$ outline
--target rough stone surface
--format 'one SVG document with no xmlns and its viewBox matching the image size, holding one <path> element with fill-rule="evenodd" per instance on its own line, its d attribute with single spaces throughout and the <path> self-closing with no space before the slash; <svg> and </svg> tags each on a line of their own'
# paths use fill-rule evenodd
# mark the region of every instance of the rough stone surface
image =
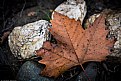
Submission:
<svg viewBox="0 0 121 81">
<path fill-rule="evenodd" d="M 76 20 L 80 20 L 81 22 L 82 23 L 87 11 L 86 6 L 86 4 L 84 0 L 67 0 L 67 1 L 59 5 L 55 10 L 55 11 L 60 13 L 66 16 L 67 16 L 72 19 L 74 18 Z M 53 12 L 53 14 L 54 14 L 54 13 Z M 53 16 L 52 17 L 53 19 Z"/>
<path fill-rule="evenodd" d="M 111 11 L 108 15 L 106 19 L 106 23 L 108 28 L 110 31 L 108 37 L 111 38 L 115 38 L 116 40 L 115 45 L 114 43 L 114 48 L 110 56 L 120 57 L 121 59 L 121 51 L 120 53 L 121 49 L 121 10 L 117 11 Z"/>
<path fill-rule="evenodd" d="M 48 40 L 49 38 L 49 32 L 47 28 L 51 26 L 50 25 L 48 21 L 44 20 L 40 20 L 32 23 L 29 23 L 23 26 L 19 26 L 14 28 L 8 38 L 10 49 L 16 58 L 17 57 L 19 59 L 23 59 L 32 57 L 33 55 L 34 57 L 34 51 L 40 49 L 42 46 L 44 41 Z"/>
<path fill-rule="evenodd" d="M 55 81 L 51 78 L 48 78 L 40 76 L 40 73 L 43 68 L 43 65 L 37 63 L 32 61 L 28 61 L 24 63 L 20 69 L 17 75 L 17 81 Z"/>
</svg>

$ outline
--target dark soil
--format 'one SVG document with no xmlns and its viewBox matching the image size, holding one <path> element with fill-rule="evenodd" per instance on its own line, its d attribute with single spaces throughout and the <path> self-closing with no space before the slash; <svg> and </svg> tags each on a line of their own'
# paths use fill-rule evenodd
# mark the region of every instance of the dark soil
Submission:
<svg viewBox="0 0 121 81">
<path fill-rule="evenodd" d="M 0 0 L 0 37 L 2 37 L 4 32 L 9 31 L 10 31 L 16 26 L 21 25 L 41 19 L 50 20 L 51 16 L 50 18 L 52 12 L 48 10 L 53 10 L 61 3 L 66 0 Z M 0 80 L 14 80 L 16 79 L 16 75 L 21 66 L 26 60 L 19 60 L 13 56 L 9 48 L 7 39 L 1 44 L 0 45 Z M 98 67 L 97 66 L 98 71 L 97 80 L 95 81 L 120 81 L 121 73 L 121 61 L 119 58 L 109 57 L 107 60 L 100 63 L 97 63 Z M 121 1 L 119 0 L 85 0 L 87 3 L 88 8 L 88 12 L 86 18 L 86 19 L 91 15 L 95 13 L 99 13 L 100 12 L 104 9 L 108 8 L 109 9 L 115 10 L 116 9 L 120 9 L 121 7 Z M 70 76 L 66 76 L 69 74 L 64 73 L 66 74 L 62 74 L 65 76 L 64 78 L 60 76 L 57 80 L 58 81 L 65 81 L 65 78 L 69 80 Z M 35 15 L 30 17 L 26 16 L 28 15 L 26 14 L 30 12 L 37 12 L 39 13 Z M 82 70 L 81 69 L 77 67 L 75 70 L 76 70 L 77 74 L 80 74 L 77 72 Z M 87 67 L 86 66 L 88 63 L 83 66 Z M 36 61 L 36 59 L 32 59 L 35 61 Z M 70 71 L 73 73 L 73 70 Z M 69 73 L 68 70 L 67 73 Z"/>
</svg>

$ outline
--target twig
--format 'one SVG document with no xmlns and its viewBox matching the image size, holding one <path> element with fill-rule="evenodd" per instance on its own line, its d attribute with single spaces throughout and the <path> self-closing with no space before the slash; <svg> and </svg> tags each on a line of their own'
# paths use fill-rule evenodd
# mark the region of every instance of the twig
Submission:
<svg viewBox="0 0 121 81">
<path fill-rule="evenodd" d="M 26 5 L 26 0 L 24 0 L 25 2 L 21 11 L 19 16 L 22 17 L 22 14 L 24 9 Z"/>
</svg>

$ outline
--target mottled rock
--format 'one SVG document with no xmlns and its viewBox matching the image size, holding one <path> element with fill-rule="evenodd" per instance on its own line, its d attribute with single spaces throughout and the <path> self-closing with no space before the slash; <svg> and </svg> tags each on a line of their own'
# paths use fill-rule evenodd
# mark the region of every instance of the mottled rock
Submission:
<svg viewBox="0 0 121 81">
<path fill-rule="evenodd" d="M 111 11 L 107 16 L 106 20 L 106 24 L 108 28 L 110 31 L 108 37 L 109 38 L 115 38 L 116 40 L 115 45 L 114 43 L 114 48 L 110 56 L 120 57 L 121 59 L 121 10 L 117 10 L 119 11 L 116 10 L 115 11 Z"/>
<path fill-rule="evenodd" d="M 34 56 L 34 51 L 40 49 L 42 46 L 44 41 L 48 40 L 49 38 L 49 33 L 48 28 L 50 27 L 50 23 L 48 21 L 44 20 L 40 20 L 32 23 L 29 23 L 23 26 L 19 26 L 14 28 L 10 34 L 8 38 L 10 39 L 8 39 L 10 50 L 11 50 L 13 55 L 19 59 L 24 59 L 29 58 L 33 56 Z"/>
<path fill-rule="evenodd" d="M 24 63 L 20 69 L 17 75 L 17 81 L 55 81 L 51 78 L 49 78 L 40 76 L 40 72 L 41 72 L 44 66 L 35 62 L 32 61 L 28 61 Z"/>
</svg>

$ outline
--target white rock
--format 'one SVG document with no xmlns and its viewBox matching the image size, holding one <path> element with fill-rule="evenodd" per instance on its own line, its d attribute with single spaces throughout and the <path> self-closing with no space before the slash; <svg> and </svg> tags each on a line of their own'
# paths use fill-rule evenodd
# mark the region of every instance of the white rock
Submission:
<svg viewBox="0 0 121 81">
<path fill-rule="evenodd" d="M 76 20 L 80 20 L 82 25 L 83 21 L 83 20 L 86 14 L 87 10 L 86 7 L 87 9 L 86 4 L 84 0 L 67 0 L 67 1 L 59 5 L 55 10 L 57 12 L 69 17 L 69 18 L 73 19 L 74 18 Z M 53 18 L 53 16 L 54 12 L 52 15 L 52 20 Z"/>
<path fill-rule="evenodd" d="M 48 40 L 49 39 L 48 35 L 49 37 L 49 32 L 47 28 L 50 27 L 50 23 L 48 21 L 44 20 L 40 20 L 38 21 L 24 25 L 24 26 L 15 27 L 11 33 L 8 38 L 9 38 L 9 43 L 10 49 L 14 55 L 16 57 L 21 58 L 23 59 L 32 57 L 34 55 L 34 51 L 40 49 L 42 46 L 44 41 Z"/>
</svg>

